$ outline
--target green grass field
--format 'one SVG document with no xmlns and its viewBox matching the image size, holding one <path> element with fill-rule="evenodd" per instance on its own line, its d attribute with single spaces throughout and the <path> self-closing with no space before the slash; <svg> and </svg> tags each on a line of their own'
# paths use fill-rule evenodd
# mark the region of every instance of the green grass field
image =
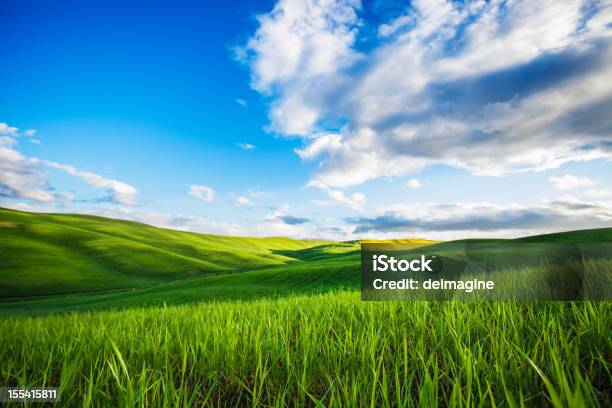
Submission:
<svg viewBox="0 0 612 408">
<path fill-rule="evenodd" d="M 220 237 L 165 230 L 136 223 L 88 216 L 35 214 L 0 209 L 0 386 L 61 386 L 63 406 L 450 406 L 571 407 L 612 405 L 612 310 L 609 302 L 362 302 L 359 298 L 359 243 Z M 612 243 L 612 228 L 541 236 L 503 242 Z M 452 250 L 458 241 L 442 243 L 413 240 L 414 248 L 427 244 L 426 251 Z"/>
<path fill-rule="evenodd" d="M 503 406 L 554 407 L 610 406 L 611 309 L 608 303 L 547 303 L 361 302 L 357 294 L 347 292 L 269 300 L 240 301 L 91 313 L 54 315 L 42 318 L 10 318 L 0 320 L 1 382 L 5 384 L 28 386 L 61 385 L 64 405 L 76 406 L 350 406 Z"/>
</svg>

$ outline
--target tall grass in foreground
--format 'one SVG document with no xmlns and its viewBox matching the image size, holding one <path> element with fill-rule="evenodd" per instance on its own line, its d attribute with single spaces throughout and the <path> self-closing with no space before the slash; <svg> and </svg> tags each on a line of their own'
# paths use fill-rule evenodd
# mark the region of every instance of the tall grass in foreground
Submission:
<svg viewBox="0 0 612 408">
<path fill-rule="evenodd" d="M 610 303 L 410 302 L 361 302 L 357 293 L 334 293 L 320 296 L 208 304 L 90 313 L 0 319 L 0 384 L 20 386 L 61 386 L 63 405 L 80 406 L 372 406 L 572 406 L 610 406 L 611 312 Z"/>
</svg>

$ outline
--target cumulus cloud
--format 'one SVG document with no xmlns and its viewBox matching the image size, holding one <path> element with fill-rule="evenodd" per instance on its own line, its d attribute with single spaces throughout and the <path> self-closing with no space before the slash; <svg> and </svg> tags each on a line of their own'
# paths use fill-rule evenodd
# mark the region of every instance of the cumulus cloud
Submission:
<svg viewBox="0 0 612 408">
<path fill-rule="evenodd" d="M 251 150 L 255 149 L 256 146 L 252 144 L 248 143 L 236 143 L 237 146 L 244 150 Z"/>
<path fill-rule="evenodd" d="M 215 196 L 215 191 L 211 188 L 207 186 L 203 185 L 198 185 L 194 184 L 189 187 L 188 194 L 189 195 L 200 200 L 204 202 L 209 203 L 213 201 Z"/>
<path fill-rule="evenodd" d="M 278 220 L 276 221 L 267 221 L 257 224 L 251 232 L 251 235 L 262 237 L 273 237 L 277 236 L 284 237 L 290 237 L 300 239 L 313 237 L 302 225 L 291 225 Z"/>
<path fill-rule="evenodd" d="M 237 207 L 249 206 L 253 206 L 254 204 L 252 201 L 247 198 L 246 197 L 232 194 L 232 204 Z"/>
<path fill-rule="evenodd" d="M 117 180 L 106 178 L 94 173 L 79 170 L 73 166 L 26 156 L 17 151 L 18 139 L 21 135 L 17 128 L 9 126 L 5 123 L 0 123 L 0 134 L 4 136 L 0 137 L 0 196 L 29 199 L 37 202 L 46 203 L 58 201 L 75 201 L 73 193 L 55 191 L 50 185 L 45 170 L 50 169 L 58 170 L 82 180 L 89 185 L 95 188 L 104 189 L 110 193 L 109 200 L 123 205 L 136 205 L 138 190 L 129 184 Z M 25 132 L 34 135 L 31 130 Z"/>
<path fill-rule="evenodd" d="M 18 127 L 10 126 L 5 122 L 0 122 L 0 135 L 7 136 L 12 138 L 27 137 L 32 137 L 36 135 L 37 131 L 36 129 L 28 129 L 24 131 L 19 131 Z"/>
<path fill-rule="evenodd" d="M 246 100 L 240 98 L 236 98 L 235 101 L 238 104 L 243 107 L 247 107 L 247 105 L 248 105 Z"/>
<path fill-rule="evenodd" d="M 587 189 L 584 193 L 586 196 L 594 198 L 600 198 L 605 197 L 612 196 L 612 191 L 604 189 L 596 189 L 592 188 L 594 189 Z"/>
<path fill-rule="evenodd" d="M 117 203 L 125 205 L 136 205 L 137 203 L 136 195 L 138 194 L 138 190 L 132 186 L 126 183 L 117 180 L 106 178 L 97 174 L 78 170 L 74 166 L 62 164 L 50 161 L 35 159 L 32 160 L 47 167 L 60 170 L 70 175 L 77 177 L 81 179 L 94 188 L 101 188 L 105 189 L 111 194 L 110 196 L 111 200 Z"/>
<path fill-rule="evenodd" d="M 406 183 L 406 186 L 413 189 L 421 188 L 422 186 L 422 185 L 419 181 L 419 180 L 412 178 L 413 179 L 409 179 Z"/>
<path fill-rule="evenodd" d="M 338 0 L 279 0 L 272 11 L 259 17 L 259 28 L 240 51 L 241 58 L 250 68 L 253 89 L 272 98 L 269 113 L 271 130 L 284 135 L 303 137 L 304 146 L 296 151 L 302 159 L 319 162 L 309 185 L 327 188 L 345 188 L 374 178 L 406 175 L 430 165 L 442 164 L 466 170 L 477 175 L 501 175 L 513 172 L 538 171 L 557 167 L 568 162 L 612 158 L 612 83 L 609 79 L 609 67 L 612 62 L 612 8 L 610 4 L 576 0 L 510 1 L 497 1 L 468 3 L 438 0 L 414 0 L 405 11 L 374 28 L 379 37 L 374 40 L 364 37 L 373 23 L 365 18 L 358 1 Z"/>
<path fill-rule="evenodd" d="M 320 237 L 321 235 L 316 229 L 309 225 L 311 220 L 306 218 L 294 216 L 289 214 L 291 208 L 289 204 L 284 204 L 277 207 L 273 208 L 273 212 L 266 215 L 262 222 L 257 223 L 251 231 L 252 235 L 259 236 L 282 236 L 298 238 L 307 238 Z"/>
<path fill-rule="evenodd" d="M 330 200 L 313 200 L 314 203 L 320 205 L 339 205 L 359 212 L 363 211 L 367 200 L 367 198 L 365 194 L 358 192 L 353 193 L 352 195 L 346 194 L 340 190 L 334 190 L 328 189 L 326 191 Z"/>
<path fill-rule="evenodd" d="M 309 222 L 311 221 L 307 218 L 291 216 L 292 215 L 283 215 L 279 217 L 278 218 L 286 224 L 291 225 L 297 225 L 304 224 Z"/>
<path fill-rule="evenodd" d="M 347 223 L 355 226 L 354 234 L 381 233 L 390 232 L 396 235 L 419 236 L 427 233 L 452 232 L 460 232 L 467 236 L 466 232 L 478 232 L 481 236 L 498 235 L 498 231 L 521 231 L 533 233 L 588 228 L 596 228 L 612 221 L 612 202 L 585 201 L 574 197 L 564 197 L 551 202 L 538 205 L 504 204 L 486 203 L 488 202 L 444 204 L 425 203 L 391 206 L 385 209 L 380 209 L 367 216 L 346 219 Z"/>
<path fill-rule="evenodd" d="M 248 189 L 247 191 L 248 195 L 253 198 L 267 198 L 272 196 L 272 194 L 261 190 L 262 189 L 258 186 L 254 187 L 256 188 Z"/>
<path fill-rule="evenodd" d="M 230 235 L 244 235 L 247 233 L 244 228 L 236 224 L 216 221 L 206 217 L 189 215 L 172 215 L 164 213 L 147 211 L 139 209 L 123 207 L 118 209 L 100 208 L 91 209 L 85 212 L 102 216 L 136 221 L 162 228 L 174 229 L 186 231 L 211 234 Z"/>
<path fill-rule="evenodd" d="M 591 179 L 587 178 L 583 178 L 575 176 L 568 174 L 563 175 L 565 176 L 557 177 L 552 176 L 547 179 L 554 185 L 555 189 L 563 190 L 567 190 L 582 187 L 588 187 L 593 185 L 594 183 Z"/>
<path fill-rule="evenodd" d="M 291 207 L 287 204 L 283 204 L 275 208 L 273 213 L 269 214 L 264 217 L 264 221 L 268 223 L 276 224 L 280 223 L 285 224 L 289 226 L 295 226 L 305 224 L 311 222 L 311 220 L 307 218 L 294 216 L 288 213 Z"/>
<path fill-rule="evenodd" d="M 5 140 L 0 146 L 0 196 L 29 199 L 35 201 L 47 203 L 56 199 L 48 183 L 46 175 L 36 159 L 26 157 L 11 147 L 10 141 Z"/>
<path fill-rule="evenodd" d="M 328 83 L 340 70 L 349 66 L 357 56 L 352 47 L 356 39 L 358 19 L 355 9 L 359 7 L 359 0 L 280 0 L 271 12 L 258 17 L 259 27 L 255 34 L 244 46 L 237 49 L 237 57 L 250 67 L 252 72 L 251 85 L 254 89 L 264 94 L 277 96 L 269 112 L 272 130 L 289 135 L 306 135 L 321 117 L 320 102 L 321 91 L 332 83 Z"/>
<path fill-rule="evenodd" d="M 10 203 L 2 203 L 2 207 L 5 208 L 12 209 L 20 211 L 36 212 L 39 209 L 33 207 L 29 204 L 21 202 L 12 203 L 8 202 Z"/>
<path fill-rule="evenodd" d="M 173 215 L 167 217 L 166 221 L 162 218 L 158 220 L 158 226 L 166 228 L 195 232 L 212 234 L 229 235 L 239 236 L 244 234 L 245 230 L 240 225 L 226 222 L 222 222 L 205 217 L 189 215 L 190 216 L 179 216 Z"/>
<path fill-rule="evenodd" d="M 2 122 L 0 122 L 0 135 L 6 136 L 17 137 L 18 137 L 18 128 L 10 126 L 6 123 Z"/>
<path fill-rule="evenodd" d="M 263 237 L 280 236 L 298 238 L 320 238 L 322 233 L 313 226 L 307 227 L 311 221 L 305 218 L 293 216 L 288 213 L 290 207 L 286 205 L 281 205 L 272 212 L 256 222 L 255 225 L 241 225 L 236 223 L 214 220 L 206 217 L 190 215 L 173 215 L 165 213 L 148 211 L 138 208 L 96 208 L 85 211 L 87 213 L 92 213 L 108 217 L 133 220 L 163 228 L 175 229 L 201 233 L 238 236 L 248 236 Z M 330 238 L 331 234 L 323 234 Z"/>
<path fill-rule="evenodd" d="M 349 196 L 343 192 L 339 190 L 329 190 L 328 193 L 329 197 L 332 198 L 333 202 L 347 207 L 361 212 L 366 201 L 366 196 L 362 193 L 356 192 Z"/>
</svg>

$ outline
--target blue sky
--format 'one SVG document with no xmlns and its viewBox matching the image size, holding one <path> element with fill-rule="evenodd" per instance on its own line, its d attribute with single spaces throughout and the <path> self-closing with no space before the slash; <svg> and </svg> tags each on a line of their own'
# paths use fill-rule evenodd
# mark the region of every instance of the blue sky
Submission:
<svg viewBox="0 0 612 408">
<path fill-rule="evenodd" d="M 229 7 L 209 2 L 51 2 L 3 1 L 0 52 L 0 206 L 33 211 L 90 213 L 137 220 L 165 227 L 221 234 L 334 238 L 418 236 L 444 238 L 471 236 L 506 236 L 611 225 L 612 89 L 608 66 L 612 61 L 612 10 L 609 3 L 596 1 L 459 3 L 434 0 L 407 2 L 336 0 L 236 1 Z"/>
</svg>

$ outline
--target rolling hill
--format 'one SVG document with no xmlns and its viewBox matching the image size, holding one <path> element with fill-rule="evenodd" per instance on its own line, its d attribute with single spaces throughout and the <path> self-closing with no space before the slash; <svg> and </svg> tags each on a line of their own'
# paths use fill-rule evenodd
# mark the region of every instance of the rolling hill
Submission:
<svg viewBox="0 0 612 408">
<path fill-rule="evenodd" d="M 0 208 L 0 298 L 20 298 L 33 296 L 91 292 L 144 287 L 212 274 L 249 270 L 276 265 L 285 265 L 298 260 L 287 256 L 287 252 L 306 249 L 330 243 L 325 241 L 297 240 L 286 238 L 245 238 L 199 234 L 158 228 L 135 222 L 85 215 L 28 213 Z"/>
<path fill-rule="evenodd" d="M 358 290 L 360 282 L 360 242 L 339 242 L 274 238 L 246 238 L 209 235 L 162 229 L 139 223 L 84 215 L 28 213 L 0 208 L 0 314 L 24 314 L 178 304 L 206 301 L 241 300 L 305 293 L 318 293 L 344 289 Z M 486 239 L 439 242 L 419 239 L 405 239 L 385 241 L 375 240 L 362 241 L 371 244 L 391 243 L 418 247 L 427 246 L 426 252 L 451 256 L 459 255 L 473 244 L 479 244 L 474 254 L 504 251 L 526 243 L 563 244 L 608 243 L 602 250 L 607 251 L 612 240 L 612 227 L 528 237 L 511 240 Z"/>
<path fill-rule="evenodd" d="M 338 289 L 357 289 L 359 285 L 359 242 L 338 242 L 281 238 L 248 238 L 208 235 L 157 228 L 141 223 L 86 215 L 30 213 L 0 208 L 0 313 L 5 314 L 101 309 L 149 305 L 177 304 L 207 300 L 244 299 L 326 291 Z M 428 240 L 408 239 L 401 242 L 415 247 L 435 243 Z"/>
</svg>

